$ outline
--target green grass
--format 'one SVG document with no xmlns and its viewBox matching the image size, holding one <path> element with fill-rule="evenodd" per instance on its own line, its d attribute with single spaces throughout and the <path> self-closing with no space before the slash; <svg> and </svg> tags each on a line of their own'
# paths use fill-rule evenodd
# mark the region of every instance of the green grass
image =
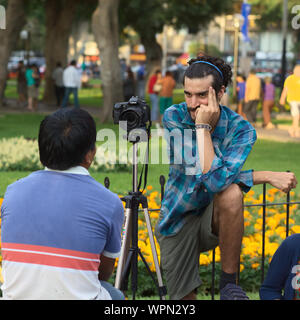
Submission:
<svg viewBox="0 0 300 320">
<path fill-rule="evenodd" d="M 0 115 L 0 138 L 6 138 L 22 136 L 26 138 L 37 138 L 39 129 L 40 122 L 44 119 L 45 115 L 37 114 L 19 113 L 21 114 L 6 114 Z"/>
<path fill-rule="evenodd" d="M 274 171 L 288 171 L 294 172 L 299 182 L 295 191 L 300 194 L 300 169 L 299 165 L 300 153 L 300 144 L 298 143 L 276 142 L 268 140 L 258 140 L 255 144 L 245 164 L 243 169 L 253 169 L 257 171 L 263 171 L 267 170 Z M 253 190 L 257 192 L 262 192 L 262 185 L 253 186 Z"/>
<path fill-rule="evenodd" d="M 100 107 L 102 104 L 102 91 L 100 87 L 100 85 L 101 81 L 96 79 L 97 80 L 92 79 L 90 83 L 96 87 L 92 86 L 89 88 L 81 88 L 78 93 L 80 104 L 85 106 L 94 107 Z M 8 80 L 7 85 L 5 92 L 5 97 L 12 99 L 17 99 L 18 95 L 17 94 L 17 89 L 16 80 L 10 79 L 12 80 Z M 44 87 L 44 81 L 42 81 L 42 83 L 39 89 L 39 100 L 43 99 Z M 73 102 L 73 97 L 71 94 L 70 101 L 72 104 Z"/>
<path fill-rule="evenodd" d="M 23 136 L 26 138 L 37 138 L 39 129 L 40 123 L 45 117 L 45 114 L 33 113 L 20 113 L 12 114 L 9 113 L 0 115 L 0 138 L 8 138 L 12 137 Z M 100 124 L 99 118 L 95 117 L 96 125 L 98 130 L 105 128 L 109 128 L 115 130 L 117 126 L 113 125 L 112 123 L 104 124 Z"/>
</svg>

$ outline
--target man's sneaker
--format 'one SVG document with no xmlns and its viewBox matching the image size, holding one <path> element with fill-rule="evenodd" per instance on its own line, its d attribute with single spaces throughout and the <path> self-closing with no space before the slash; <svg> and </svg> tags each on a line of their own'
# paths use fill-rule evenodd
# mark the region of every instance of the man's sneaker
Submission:
<svg viewBox="0 0 300 320">
<path fill-rule="evenodd" d="M 236 285 L 237 284 L 228 283 L 225 287 L 220 290 L 220 300 L 249 300 L 249 298 L 245 293 L 240 286 Z"/>
</svg>

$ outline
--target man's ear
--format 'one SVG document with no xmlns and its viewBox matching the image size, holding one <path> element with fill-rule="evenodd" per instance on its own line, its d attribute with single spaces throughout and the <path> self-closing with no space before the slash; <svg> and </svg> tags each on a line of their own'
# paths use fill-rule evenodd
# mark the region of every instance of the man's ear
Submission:
<svg viewBox="0 0 300 320">
<path fill-rule="evenodd" d="M 85 157 L 85 161 L 90 164 L 91 164 L 95 156 L 96 152 L 96 146 L 93 150 L 89 150 Z"/>
<path fill-rule="evenodd" d="M 217 98 L 219 102 L 220 102 L 226 90 L 225 86 L 223 84 L 217 95 Z"/>
</svg>

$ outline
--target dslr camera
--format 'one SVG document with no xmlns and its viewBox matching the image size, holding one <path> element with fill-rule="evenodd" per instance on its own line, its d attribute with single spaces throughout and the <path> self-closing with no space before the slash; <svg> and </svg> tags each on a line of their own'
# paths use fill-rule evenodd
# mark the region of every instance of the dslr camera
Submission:
<svg viewBox="0 0 300 320">
<path fill-rule="evenodd" d="M 130 131 L 134 130 L 135 132 L 139 131 L 133 129 L 139 129 L 147 131 L 147 122 L 150 129 L 151 123 L 150 108 L 145 101 L 136 96 L 136 97 L 132 96 L 128 102 L 120 102 L 115 104 L 113 108 L 113 118 L 114 124 L 118 124 L 122 121 L 125 121 L 126 123 L 127 134 L 129 135 Z"/>
</svg>

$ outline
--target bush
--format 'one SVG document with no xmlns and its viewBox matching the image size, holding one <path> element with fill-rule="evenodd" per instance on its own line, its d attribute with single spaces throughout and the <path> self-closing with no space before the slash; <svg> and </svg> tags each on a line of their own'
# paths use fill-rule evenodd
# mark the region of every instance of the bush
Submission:
<svg viewBox="0 0 300 320">
<path fill-rule="evenodd" d="M 39 159 L 38 143 L 36 139 L 27 139 L 21 136 L 22 137 L 5 139 L 0 140 L 0 171 L 34 171 L 44 169 Z M 91 170 L 99 172 L 122 171 L 130 171 L 131 169 L 130 163 L 128 164 L 119 163 L 119 159 L 113 162 L 111 161 L 112 157 L 110 153 L 99 147 L 97 151 L 96 157 L 91 166 Z"/>
</svg>

